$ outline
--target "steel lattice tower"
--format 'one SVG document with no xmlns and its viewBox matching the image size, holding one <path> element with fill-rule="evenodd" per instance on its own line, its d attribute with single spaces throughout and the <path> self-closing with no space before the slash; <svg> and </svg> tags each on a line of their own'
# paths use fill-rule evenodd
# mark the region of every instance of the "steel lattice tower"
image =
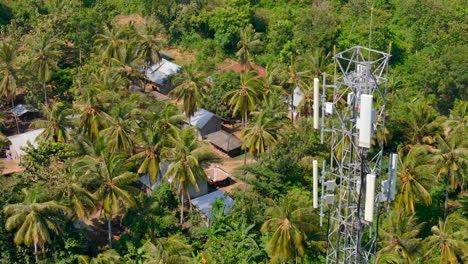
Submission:
<svg viewBox="0 0 468 264">
<path fill-rule="evenodd" d="M 356 46 L 334 55 L 335 71 L 333 85 L 326 85 L 326 73 L 323 77 L 322 92 L 320 97 L 321 109 L 321 132 L 323 141 L 323 133 L 331 133 L 331 157 L 328 164 L 324 161 L 320 180 L 321 186 L 321 217 L 326 217 L 328 224 L 328 241 L 326 257 L 328 264 L 344 264 L 367 263 L 372 262 L 375 254 L 378 231 L 378 217 L 382 208 L 382 203 L 391 200 L 390 193 L 392 179 L 382 182 L 382 177 L 387 164 L 383 164 L 383 153 L 385 129 L 384 125 L 388 66 L 390 54 L 360 46 Z M 365 216 L 365 209 L 369 205 L 371 218 Z M 365 129 L 370 132 L 368 136 L 364 135 Z M 367 205 L 366 199 L 374 201 Z M 374 189 L 368 189 L 368 185 L 373 185 Z M 374 180 L 375 184 L 366 183 Z M 393 189 L 395 184 L 393 179 Z"/>
</svg>

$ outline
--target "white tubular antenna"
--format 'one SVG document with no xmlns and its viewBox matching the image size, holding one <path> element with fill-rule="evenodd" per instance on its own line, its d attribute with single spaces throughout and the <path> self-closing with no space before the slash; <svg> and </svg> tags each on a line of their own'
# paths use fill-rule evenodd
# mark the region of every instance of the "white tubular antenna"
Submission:
<svg viewBox="0 0 468 264">
<path fill-rule="evenodd" d="M 373 101 L 373 95 L 361 94 L 360 101 L 360 115 L 357 126 L 359 130 L 359 146 L 365 148 L 371 148 L 372 126 L 372 117 L 373 113 L 372 109 Z"/>
<path fill-rule="evenodd" d="M 318 162 L 317 160 L 313 160 L 313 208 L 318 208 Z"/>
<path fill-rule="evenodd" d="M 314 129 L 319 129 L 319 80 L 318 78 L 314 78 L 314 90 L 313 113 L 313 119 L 314 117 L 313 123 Z"/>
<path fill-rule="evenodd" d="M 366 179 L 366 187 L 365 202 L 365 206 L 364 219 L 369 222 L 373 222 L 374 214 L 373 216 L 374 212 L 375 192 L 374 194 L 375 188 L 375 182 L 376 176 L 372 174 L 367 174 Z"/>
</svg>

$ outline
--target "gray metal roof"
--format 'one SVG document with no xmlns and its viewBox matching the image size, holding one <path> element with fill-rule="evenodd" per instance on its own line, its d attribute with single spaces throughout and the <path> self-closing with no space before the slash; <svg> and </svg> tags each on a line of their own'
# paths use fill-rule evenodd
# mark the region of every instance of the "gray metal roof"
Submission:
<svg viewBox="0 0 468 264">
<path fill-rule="evenodd" d="M 201 129 L 204 127 L 213 116 L 217 116 L 215 114 L 204 109 L 200 108 L 201 109 L 198 109 L 190 119 L 190 123 L 188 123 L 192 126 L 195 126 Z"/>
<path fill-rule="evenodd" d="M 169 76 L 180 71 L 181 67 L 178 65 L 167 60 L 163 58 L 161 61 L 154 64 L 146 70 L 146 78 L 155 83 L 159 85 L 164 85 L 167 80 Z"/>
<path fill-rule="evenodd" d="M 26 147 L 28 142 L 29 142 L 35 147 L 38 145 L 36 141 L 36 139 L 44 130 L 44 128 L 39 128 L 41 129 L 37 129 L 29 131 L 24 133 L 11 136 L 8 137 L 8 139 L 11 143 L 10 148 L 14 149 L 18 154 L 22 156 L 28 154 L 20 148 L 25 147 Z"/>
<path fill-rule="evenodd" d="M 25 114 L 29 112 L 39 112 L 35 108 L 30 105 L 26 105 L 20 104 L 16 106 L 11 110 L 15 116 L 20 117 Z"/>
<path fill-rule="evenodd" d="M 222 190 L 218 190 L 191 200 L 192 204 L 196 207 L 205 215 L 211 220 L 212 219 L 211 210 L 212 212 L 212 207 L 216 200 L 216 199 L 220 198 L 224 200 L 224 215 L 227 215 L 229 211 L 229 208 L 233 206 L 236 202 Z"/>
</svg>

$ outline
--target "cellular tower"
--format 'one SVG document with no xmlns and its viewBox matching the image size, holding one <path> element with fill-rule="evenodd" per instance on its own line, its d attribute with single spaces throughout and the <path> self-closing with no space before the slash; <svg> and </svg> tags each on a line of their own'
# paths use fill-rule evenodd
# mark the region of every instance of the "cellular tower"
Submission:
<svg viewBox="0 0 468 264">
<path fill-rule="evenodd" d="M 326 264 L 336 264 L 374 263 L 380 216 L 389 207 L 389 203 L 395 198 L 397 155 L 391 153 L 387 163 L 383 155 L 385 135 L 386 99 L 388 65 L 391 54 L 360 46 L 356 46 L 333 55 L 335 70 L 333 77 L 333 84 L 327 84 L 327 73 L 323 74 L 321 92 L 318 78 L 314 79 L 314 128 L 320 131 L 323 144 L 325 134 L 329 134 L 330 159 L 321 161 L 321 174 L 318 173 L 318 161 L 313 161 L 313 199 L 315 208 L 320 208 L 320 224 L 327 224 L 327 241 Z"/>
</svg>

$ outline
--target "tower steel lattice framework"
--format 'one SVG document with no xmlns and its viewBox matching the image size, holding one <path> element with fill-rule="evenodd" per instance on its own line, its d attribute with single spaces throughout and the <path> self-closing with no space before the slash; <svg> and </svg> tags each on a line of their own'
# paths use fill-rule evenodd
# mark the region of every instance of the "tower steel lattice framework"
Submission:
<svg viewBox="0 0 468 264">
<path fill-rule="evenodd" d="M 319 181 L 321 185 L 320 211 L 321 221 L 325 220 L 327 224 L 327 245 L 326 264 L 341 264 L 372 263 L 375 257 L 379 216 L 390 200 L 394 200 L 396 169 L 396 165 L 392 164 L 396 157 L 391 157 L 389 163 L 384 164 L 383 155 L 385 128 L 387 77 L 390 54 L 360 46 L 356 46 L 334 55 L 335 72 L 333 78 L 335 83 L 327 85 L 327 73 L 323 74 L 322 90 L 320 95 L 321 115 L 321 133 L 322 143 L 324 133 L 330 133 L 331 156 L 329 161 L 323 161 L 322 171 Z M 361 107 L 366 96 L 371 102 L 371 120 L 368 124 L 371 135 L 369 146 L 363 143 L 360 132 L 365 122 Z M 370 173 L 375 184 L 374 190 L 366 188 L 367 181 Z M 365 220 L 365 212 L 369 208 L 372 219 Z M 388 170 L 389 175 L 388 180 L 383 180 L 383 174 Z M 365 205 L 367 199 L 374 202 Z"/>
</svg>

